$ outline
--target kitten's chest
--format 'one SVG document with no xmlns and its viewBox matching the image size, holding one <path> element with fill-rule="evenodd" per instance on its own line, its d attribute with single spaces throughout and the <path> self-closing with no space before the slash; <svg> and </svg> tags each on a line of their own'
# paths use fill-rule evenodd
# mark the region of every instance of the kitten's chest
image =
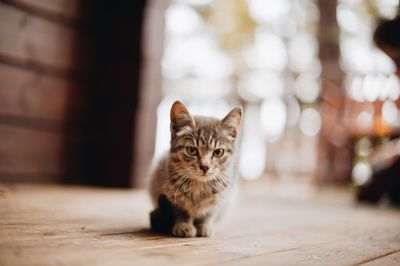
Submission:
<svg viewBox="0 0 400 266">
<path fill-rule="evenodd" d="M 184 209 L 190 213 L 195 215 L 195 216 L 199 215 L 203 215 L 217 206 L 221 199 L 222 194 L 216 192 L 211 189 L 198 187 L 192 187 L 191 189 L 177 193 L 176 199 L 175 200 L 177 205 Z"/>
</svg>

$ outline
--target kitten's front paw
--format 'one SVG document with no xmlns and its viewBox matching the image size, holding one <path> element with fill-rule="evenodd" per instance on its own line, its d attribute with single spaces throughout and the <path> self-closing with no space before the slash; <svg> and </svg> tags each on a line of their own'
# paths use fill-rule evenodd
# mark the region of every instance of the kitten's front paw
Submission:
<svg viewBox="0 0 400 266">
<path fill-rule="evenodd" d="M 174 236 L 183 237 L 195 237 L 196 235 L 196 229 L 192 224 L 188 223 L 179 223 L 174 225 L 172 232 Z"/>
<path fill-rule="evenodd" d="M 196 226 L 197 230 L 197 236 L 202 237 L 210 237 L 214 235 L 214 232 L 211 225 L 207 224 L 200 224 Z"/>
</svg>

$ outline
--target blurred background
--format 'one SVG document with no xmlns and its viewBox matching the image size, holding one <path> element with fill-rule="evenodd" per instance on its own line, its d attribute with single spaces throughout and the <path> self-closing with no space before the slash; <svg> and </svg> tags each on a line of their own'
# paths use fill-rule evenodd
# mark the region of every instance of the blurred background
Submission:
<svg viewBox="0 0 400 266">
<path fill-rule="evenodd" d="M 399 204 L 400 186 L 399 145 L 400 125 L 400 82 L 397 74 L 400 54 L 399 0 L 138 0 L 134 1 L 24 0 L 0 0 L 0 182 L 33 182 L 70 183 L 118 187 L 144 187 L 148 180 L 148 168 L 169 148 L 169 108 L 177 98 L 184 102 L 192 113 L 222 117 L 234 106 L 243 105 L 245 113 L 240 145 L 239 172 L 243 181 L 262 180 L 292 184 L 306 184 L 313 187 L 326 186 L 354 186 L 358 199 L 377 203 L 387 197 L 391 203 Z"/>
</svg>

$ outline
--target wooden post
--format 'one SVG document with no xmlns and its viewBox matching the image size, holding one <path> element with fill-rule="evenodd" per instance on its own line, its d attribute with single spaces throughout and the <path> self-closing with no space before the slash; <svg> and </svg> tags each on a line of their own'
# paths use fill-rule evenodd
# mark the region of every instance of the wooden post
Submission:
<svg viewBox="0 0 400 266">
<path fill-rule="evenodd" d="M 164 15 L 165 11 L 170 4 L 170 0 L 149 0 L 145 10 L 145 15 L 143 33 L 143 46 L 141 70 L 140 89 L 138 107 L 135 113 L 135 121 L 133 139 L 133 154 L 131 180 L 133 187 L 142 187 L 146 185 L 150 165 L 154 154 L 157 113 L 157 108 L 161 100 L 161 96 L 162 77 L 160 64 L 163 52 L 164 42 Z"/>
</svg>

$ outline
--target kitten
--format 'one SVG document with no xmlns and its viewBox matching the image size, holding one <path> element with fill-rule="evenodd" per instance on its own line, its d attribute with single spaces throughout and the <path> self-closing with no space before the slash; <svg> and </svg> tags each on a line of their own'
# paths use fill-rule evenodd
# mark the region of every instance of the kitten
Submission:
<svg viewBox="0 0 400 266">
<path fill-rule="evenodd" d="M 177 100 L 172 106 L 170 116 L 171 145 L 169 154 L 162 158 L 154 172 L 150 184 L 150 193 L 155 209 L 150 216 L 152 229 L 157 232 L 170 233 L 179 237 L 211 236 L 213 232 L 213 225 L 222 215 L 232 200 L 235 184 L 233 167 L 235 144 L 242 116 L 242 107 L 237 107 L 233 109 L 221 120 L 209 117 L 196 116 L 192 117 L 185 106 Z"/>
</svg>

